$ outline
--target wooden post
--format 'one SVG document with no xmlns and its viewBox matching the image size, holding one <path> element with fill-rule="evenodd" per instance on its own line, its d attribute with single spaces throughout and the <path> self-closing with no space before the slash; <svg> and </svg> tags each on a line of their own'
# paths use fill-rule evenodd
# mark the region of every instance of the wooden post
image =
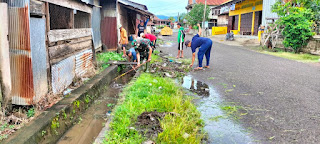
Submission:
<svg viewBox="0 0 320 144">
<path fill-rule="evenodd" d="M 1 94 L 0 99 L 1 102 L 4 99 L 9 99 L 10 94 L 12 86 L 11 81 L 10 59 L 9 49 L 8 32 L 8 12 L 7 14 L 8 8 L 6 3 L 0 3 L 0 14 L 1 18 L 0 27 L 0 70 L 0 81 L 1 85 L 0 89 L 3 88 L 5 88 L 1 90 L 3 95 L 3 98 Z"/>
<path fill-rule="evenodd" d="M 49 7 L 49 3 L 47 2 L 45 2 L 45 10 L 46 26 L 46 51 L 47 63 L 46 61 L 47 65 L 47 81 L 49 89 L 52 87 L 51 78 L 52 78 L 51 75 L 51 65 L 50 61 L 49 48 L 49 41 L 48 34 L 50 30 L 50 18 Z"/>
</svg>

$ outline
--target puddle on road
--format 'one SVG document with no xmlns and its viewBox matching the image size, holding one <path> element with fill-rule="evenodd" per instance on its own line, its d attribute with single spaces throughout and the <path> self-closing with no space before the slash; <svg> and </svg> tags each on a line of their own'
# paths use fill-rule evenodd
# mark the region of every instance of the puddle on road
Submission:
<svg viewBox="0 0 320 144">
<path fill-rule="evenodd" d="M 166 42 L 163 44 L 159 46 L 161 47 L 172 47 L 173 46 L 173 42 Z"/>
<path fill-rule="evenodd" d="M 220 96 L 213 87 L 209 86 L 202 82 L 198 81 L 189 75 L 184 77 L 181 83 L 183 87 L 195 93 L 199 96 L 199 99 L 196 99 L 196 104 L 198 107 L 198 109 L 201 113 L 201 118 L 205 121 L 205 126 L 204 128 L 208 134 L 208 143 L 213 144 L 229 144 L 233 143 L 240 144 L 244 144 L 253 143 L 253 139 L 251 138 L 249 133 L 242 127 L 232 119 L 224 118 L 226 115 L 222 109 L 221 110 L 219 106 L 223 101 Z"/>
<path fill-rule="evenodd" d="M 134 74 L 129 74 L 125 76 L 110 84 L 109 89 L 105 92 L 96 100 L 93 103 L 82 115 L 81 113 L 81 120 L 82 121 L 77 124 L 76 124 L 65 133 L 60 139 L 57 143 L 58 144 L 86 144 L 93 143 L 96 137 L 97 137 L 104 126 L 104 122 L 106 124 L 107 114 L 111 113 L 111 111 L 114 105 L 116 105 L 119 96 L 118 96 L 121 90 L 124 86 L 124 85 L 130 81 L 133 75 Z"/>
</svg>

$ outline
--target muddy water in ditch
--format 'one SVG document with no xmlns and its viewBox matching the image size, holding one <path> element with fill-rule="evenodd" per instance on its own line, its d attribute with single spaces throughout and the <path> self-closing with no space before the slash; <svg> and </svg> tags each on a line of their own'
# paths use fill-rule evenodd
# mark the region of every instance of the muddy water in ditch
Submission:
<svg viewBox="0 0 320 144">
<path fill-rule="evenodd" d="M 226 118 L 214 119 L 215 118 L 221 117 L 226 115 L 223 110 L 219 106 L 223 101 L 221 97 L 214 88 L 202 82 L 198 81 L 189 75 L 190 76 L 185 76 L 181 82 L 183 87 L 187 89 L 196 94 L 197 99 L 195 100 L 198 107 L 198 109 L 201 113 L 201 118 L 205 121 L 205 126 L 204 128 L 208 134 L 208 143 L 213 144 L 229 144 L 233 143 L 240 144 L 244 144 L 253 143 L 253 140 L 248 132 L 236 122 L 234 120 Z"/>
<path fill-rule="evenodd" d="M 88 144 L 93 143 L 95 139 L 99 134 L 103 127 L 106 122 L 107 116 L 111 112 L 112 108 L 116 105 L 119 95 L 118 95 L 125 84 L 129 82 L 131 79 L 133 75 L 131 74 L 125 76 L 110 84 L 109 89 L 98 98 L 93 103 L 86 111 L 86 112 L 81 115 L 81 118 L 77 124 L 76 124 L 65 133 L 63 137 L 56 143 L 61 144 Z"/>
</svg>

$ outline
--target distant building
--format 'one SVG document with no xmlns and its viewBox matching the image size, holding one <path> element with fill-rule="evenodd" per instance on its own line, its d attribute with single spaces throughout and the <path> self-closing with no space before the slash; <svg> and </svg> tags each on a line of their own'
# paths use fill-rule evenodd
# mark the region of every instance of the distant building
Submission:
<svg viewBox="0 0 320 144">
<path fill-rule="evenodd" d="M 228 27 L 228 31 L 233 30 L 238 32 L 243 35 L 256 35 L 258 34 L 258 30 L 260 25 L 266 26 L 273 21 L 278 18 L 277 14 L 272 12 L 271 8 L 273 4 L 274 4 L 278 1 L 276 0 L 230 0 L 216 7 L 216 9 L 220 9 L 220 13 L 219 16 L 225 16 L 223 17 L 229 16 L 227 25 Z M 284 2 L 287 2 L 291 0 L 289 0 L 284 0 Z M 218 23 L 222 24 L 225 22 L 219 22 Z"/>
<path fill-rule="evenodd" d="M 214 26 L 218 26 L 218 19 L 219 9 L 216 9 L 214 8 L 222 4 L 227 1 L 229 0 L 207 0 L 207 5 L 210 9 L 210 12 L 208 18 L 209 16 L 209 21 L 208 26 L 210 29 Z M 199 3 L 205 4 L 205 0 L 188 0 L 188 5 L 186 6 L 187 12 L 190 12 L 194 5 L 197 4 L 201 4 Z"/>
</svg>

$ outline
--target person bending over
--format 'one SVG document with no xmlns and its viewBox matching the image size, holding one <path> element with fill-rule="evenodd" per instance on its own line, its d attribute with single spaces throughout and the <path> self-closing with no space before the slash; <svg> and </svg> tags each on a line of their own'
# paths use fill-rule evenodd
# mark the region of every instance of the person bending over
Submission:
<svg viewBox="0 0 320 144">
<path fill-rule="evenodd" d="M 205 55 L 206 59 L 206 63 L 207 61 L 205 68 L 209 68 L 210 59 L 210 55 L 212 46 L 212 40 L 208 38 L 202 37 L 200 37 L 201 33 L 201 29 L 200 24 L 197 24 L 199 30 L 198 34 L 193 37 L 192 40 L 192 41 L 187 40 L 185 43 L 185 44 L 187 47 L 191 47 L 192 53 L 192 62 L 190 66 L 191 67 L 193 66 L 195 59 L 195 53 L 197 48 L 199 48 L 198 53 L 198 58 L 199 66 L 194 70 L 201 70 L 203 69 L 202 64 L 203 58 Z"/>
<path fill-rule="evenodd" d="M 148 63 L 149 61 L 150 63 L 152 54 L 152 49 L 150 45 L 150 40 L 142 38 L 138 38 L 134 40 L 133 39 L 132 44 L 135 48 L 137 55 L 138 68 L 140 65 L 140 60 L 144 60 L 146 58 Z"/>
</svg>

